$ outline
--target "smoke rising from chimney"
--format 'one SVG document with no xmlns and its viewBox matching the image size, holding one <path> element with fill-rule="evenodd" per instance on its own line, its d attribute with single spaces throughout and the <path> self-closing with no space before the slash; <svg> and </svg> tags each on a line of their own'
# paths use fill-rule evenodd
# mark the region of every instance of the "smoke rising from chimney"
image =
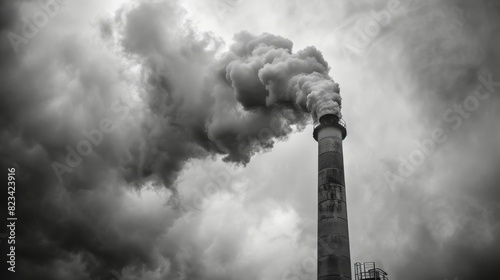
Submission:
<svg viewBox="0 0 500 280">
<path fill-rule="evenodd" d="M 212 107 L 204 117 L 207 137 L 212 143 L 204 147 L 217 147 L 217 152 L 225 154 L 225 160 L 247 164 L 252 155 L 260 150 L 272 148 L 274 143 L 273 139 L 262 140 L 257 143 L 248 143 L 249 147 L 241 148 L 241 142 L 251 138 L 257 138 L 261 129 L 269 126 L 270 122 L 278 122 L 278 129 L 273 129 L 275 139 L 281 139 L 287 136 L 292 130 L 291 126 L 296 125 L 301 129 L 309 122 L 311 113 L 314 120 L 327 113 L 340 116 L 340 105 L 341 101 L 338 84 L 328 76 L 329 66 L 320 52 L 314 47 L 308 47 L 295 53 L 292 50 L 292 42 L 285 38 L 270 34 L 254 35 L 247 32 L 242 32 L 234 36 L 234 42 L 228 52 L 224 53 L 219 61 L 214 62 L 215 77 L 205 79 L 205 88 L 212 88 L 211 97 Z M 277 121 L 273 116 L 281 116 Z M 201 107 L 207 103 L 200 103 Z"/>
<path fill-rule="evenodd" d="M 78 22 L 68 21 L 68 29 L 47 33 L 36 46 L 30 47 L 29 55 L 12 56 L 10 45 L 0 50 L 3 59 L 0 65 L 1 79 L 5 94 L 0 95 L 0 122 L 4 127 L 0 141 L 4 154 L 1 161 L 3 167 L 14 165 L 21 172 L 19 185 L 25 186 L 18 192 L 25 202 L 17 208 L 23 217 L 26 228 L 35 228 L 39 237 L 34 241 L 28 231 L 19 232 L 18 237 L 26 246 L 18 264 L 23 267 L 35 267 L 42 257 L 54 265 L 44 266 L 43 271 L 26 269 L 19 276 L 24 279 L 68 279 L 53 275 L 58 262 L 71 252 L 85 252 L 82 260 L 83 274 L 100 275 L 113 268 L 139 263 L 154 266 L 154 241 L 147 242 L 127 236 L 128 224 L 114 221 L 116 207 L 125 195 L 125 188 L 132 186 L 144 186 L 144 182 L 151 179 L 170 189 L 189 160 L 221 155 L 229 162 L 246 164 L 255 153 L 273 148 L 275 141 L 283 140 L 296 129 L 301 130 L 310 122 L 310 111 L 316 116 L 326 111 L 340 113 L 338 87 L 328 75 L 329 66 L 316 48 L 310 47 L 293 53 L 291 40 L 269 34 L 255 35 L 245 32 L 237 34 L 232 45 L 227 52 L 219 56 L 223 42 L 210 33 L 200 33 L 183 19 L 184 10 L 174 2 L 134 1 L 96 23 L 102 41 L 92 42 L 86 32 L 76 36 L 74 30 L 81 30 Z M 59 181 L 51 165 L 54 161 L 67 166 L 68 147 L 74 150 L 87 138 L 81 131 L 95 131 L 103 120 L 112 121 L 116 130 L 105 134 L 77 164 L 66 168 Z M 152 226 L 134 225 L 141 235 L 157 237 L 174 222 L 178 213 L 170 213 L 148 221 Z M 1 4 L 8 15 L 0 26 L 3 33 L 15 30 L 18 3 L 8 1 Z M 173 274 L 182 270 L 184 260 L 176 260 L 175 251 L 169 251 Z M 263 128 L 272 128 L 272 135 L 263 139 L 259 134 Z M 66 25 L 52 24 L 47 31 Z M 60 252 L 56 255 L 46 256 L 46 252 Z M 99 264 L 86 260 L 100 258 Z M 65 215 L 60 219 L 53 219 L 58 215 Z"/>
<path fill-rule="evenodd" d="M 259 36 L 252 35 L 246 31 L 235 35 L 235 42 L 230 51 L 223 60 L 225 67 L 226 79 L 234 89 L 238 101 L 247 109 L 258 107 L 278 107 L 282 105 L 297 109 L 306 112 L 310 112 L 315 119 L 326 113 L 335 114 L 340 117 L 340 107 L 341 101 L 338 84 L 334 82 L 328 74 L 329 66 L 320 52 L 314 47 L 308 47 L 295 53 L 292 52 L 292 42 L 282 37 L 266 33 Z"/>
<path fill-rule="evenodd" d="M 123 56 L 134 57 L 149 76 L 144 79 L 148 89 L 144 96 L 153 114 L 147 117 L 148 129 L 155 131 L 155 140 L 147 143 L 146 155 L 141 157 L 145 163 L 143 174 L 159 173 L 168 187 L 187 160 L 216 154 L 223 155 L 224 161 L 245 164 L 259 151 L 271 149 L 276 141 L 285 139 L 296 128 L 301 131 L 310 121 L 310 113 L 314 120 L 326 113 L 340 115 L 341 100 L 338 86 L 328 74 L 330 68 L 319 50 L 311 46 L 293 53 L 293 43 L 288 39 L 268 33 L 257 35 L 246 32 L 236 34 L 228 51 L 218 56 L 221 51 L 222 41 L 211 34 L 198 32 L 188 26 L 186 32 L 158 28 L 161 24 L 152 26 L 150 22 L 157 14 L 149 6 L 142 4 L 129 11 L 123 9 L 121 16 L 104 22 L 107 38 L 121 38 L 117 41 Z M 271 126 L 273 134 L 263 139 L 259 134 L 262 130 Z M 147 31 L 140 34 L 135 33 L 136 25 Z M 142 18 L 141 13 L 150 13 L 147 18 Z M 158 74 L 159 63 L 162 72 L 170 75 Z M 143 38 L 144 34 L 150 34 L 151 38 Z"/>
</svg>

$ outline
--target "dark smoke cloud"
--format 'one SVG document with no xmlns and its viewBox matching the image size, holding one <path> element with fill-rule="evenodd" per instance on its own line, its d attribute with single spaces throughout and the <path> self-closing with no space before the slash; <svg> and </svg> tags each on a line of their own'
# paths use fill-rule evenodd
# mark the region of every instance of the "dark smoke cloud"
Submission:
<svg viewBox="0 0 500 280">
<path fill-rule="evenodd" d="M 238 99 L 246 109 L 277 105 L 291 106 L 312 114 L 314 119 L 328 113 L 340 115 L 340 98 L 338 85 L 328 76 L 329 66 L 319 51 L 313 47 L 309 47 L 292 55 L 292 44 L 289 40 L 269 34 L 264 34 L 258 37 L 252 35 L 246 32 L 235 35 L 236 43 L 224 60 L 230 60 L 222 65 L 225 66 L 226 78 L 232 85 L 235 90 Z"/>
<path fill-rule="evenodd" d="M 302 130 L 310 120 L 309 110 L 315 118 L 324 113 L 340 114 L 340 99 L 338 85 L 328 76 L 329 66 L 316 48 L 309 47 L 294 54 L 290 40 L 270 34 L 255 35 L 245 32 L 237 34 L 228 52 L 221 54 L 222 41 L 212 34 L 199 32 L 183 19 L 185 13 L 176 3 L 144 1 L 125 5 L 112 16 L 102 18 L 95 27 L 103 41 L 89 45 L 87 37 L 68 31 L 52 36 L 47 32 L 37 38 L 18 55 L 13 57 L 10 42 L 2 40 L 0 72 L 2 89 L 0 110 L 2 169 L 13 166 L 17 169 L 19 206 L 16 212 L 22 222 L 17 228 L 17 279 L 110 279 L 110 272 L 129 268 L 132 275 L 144 275 L 161 268 L 158 277 L 173 279 L 200 279 L 204 268 L 197 254 L 178 255 L 181 249 L 171 240 L 161 241 L 163 248 L 157 248 L 157 241 L 162 239 L 179 220 L 180 214 L 174 209 L 151 205 L 151 210 L 132 211 L 128 208 L 140 203 L 129 192 L 148 184 L 165 186 L 175 193 L 174 183 L 187 161 L 222 154 L 226 161 L 245 164 L 259 151 L 271 149 L 276 141 L 285 139 L 295 128 Z M 1 12 L 8 17 L 2 17 L 2 38 L 20 26 L 17 20 L 19 5 L 11 1 L 3 1 Z M 111 132 L 104 132 L 106 126 L 112 126 Z M 215 274 L 212 279 L 224 279 Z"/>
<path fill-rule="evenodd" d="M 157 133 L 157 140 L 166 143 L 179 143 L 182 147 L 169 144 L 162 147 L 170 158 L 161 162 L 157 171 L 179 170 L 181 162 L 198 155 L 189 153 L 200 148 L 203 152 L 225 154 L 225 160 L 240 163 L 248 163 L 251 156 L 260 150 L 272 148 L 275 140 L 285 138 L 296 124 L 301 129 L 309 120 L 309 111 L 316 119 L 318 114 L 334 113 L 340 115 L 340 98 L 338 85 L 328 76 L 329 66 L 319 51 L 312 46 L 293 54 L 291 40 L 270 34 L 254 35 L 244 31 L 236 35 L 229 52 L 222 54 L 220 61 L 215 61 L 214 56 L 221 44 L 220 40 L 210 34 L 198 34 L 188 26 L 183 30 L 165 30 L 164 26 L 172 23 L 172 18 L 163 23 L 164 6 L 140 4 L 131 11 L 122 10 L 115 21 L 115 31 L 125 55 L 135 57 L 139 63 L 145 65 L 150 74 L 145 81 L 148 91 L 145 97 L 157 118 L 166 124 Z M 109 30 L 109 20 L 101 24 L 101 30 Z M 164 174 L 166 181 L 173 174 Z M 151 130 L 161 123 L 151 124 Z M 152 25 L 150 21 L 158 21 L 158 25 Z M 163 145 L 154 144 L 147 147 L 158 147 Z M 271 133 L 262 132 L 266 127 Z M 160 75 L 159 70 L 169 75 Z"/>
<path fill-rule="evenodd" d="M 226 161 L 246 164 L 255 153 L 272 148 L 275 143 L 309 122 L 309 112 L 326 112 L 314 106 L 322 98 L 331 102 L 327 112 L 339 113 L 338 87 L 328 76 L 329 66 L 313 46 L 293 52 L 291 40 L 270 34 L 254 35 L 247 32 L 238 33 L 226 53 L 223 41 L 212 34 L 198 32 L 189 21 L 184 21 L 185 12 L 174 3 L 135 2 L 99 20 L 92 31 L 97 37 L 85 36 L 85 26 L 76 25 L 61 12 L 16 56 L 6 38 L 9 31 L 17 32 L 21 26 L 18 1 L 1 1 L 1 34 L 0 154 L 2 171 L 13 165 L 17 168 L 18 225 L 17 232 L 17 279 L 109 279 L 125 271 L 139 279 L 259 279 L 269 268 L 280 267 L 278 262 L 299 263 L 311 254 L 303 244 L 315 244 L 314 222 L 300 222 L 299 236 L 307 241 L 291 249 L 277 237 L 270 242 L 245 243 L 248 233 L 241 223 L 255 218 L 243 214 L 251 212 L 230 198 L 218 197 L 224 204 L 194 218 L 190 224 L 183 223 L 181 215 L 173 206 L 180 203 L 159 191 L 157 185 L 173 188 L 178 175 L 191 160 L 222 155 Z M 488 69 L 494 82 L 499 81 L 498 5 L 493 1 L 450 1 L 426 3 L 400 1 L 408 12 L 393 19 L 376 40 L 388 40 L 370 50 L 365 59 L 341 69 L 361 86 L 351 100 L 349 114 L 361 117 L 348 119 L 352 127 L 346 146 L 346 178 L 349 182 L 351 249 L 361 253 L 352 261 L 377 260 L 396 279 L 495 279 L 495 261 L 500 258 L 498 168 L 499 163 L 498 90 L 455 132 L 442 119 L 442 113 L 455 103 L 461 103 L 478 83 L 477 75 Z M 397 168 L 398 144 L 407 140 L 405 132 L 419 129 L 418 125 L 447 128 L 449 138 L 409 179 L 392 190 L 377 186 L 377 157 L 385 160 L 389 169 Z M 285 26 L 291 20 L 300 20 L 309 35 L 328 34 L 347 15 L 380 10 L 388 6 L 386 1 L 343 2 L 342 7 L 288 2 L 293 7 L 279 24 Z M 54 160 L 66 166 L 67 147 L 74 150 L 86 137 L 81 130 L 96 131 L 104 117 L 114 121 L 117 129 L 104 135 L 101 142 L 59 181 L 52 167 Z M 400 112 L 386 95 L 377 95 L 378 86 L 393 89 L 419 110 L 416 126 L 396 125 Z M 321 11 L 340 11 L 333 17 L 318 16 L 316 27 L 325 29 L 325 34 L 311 30 L 303 16 Z M 285 215 L 279 213 L 261 222 L 264 228 L 275 228 Z M 360 176 L 352 176 L 353 158 L 361 167 Z M 264 254 L 250 254 L 257 247 L 266 249 Z M 254 258 L 241 262 L 242 251 Z M 258 209 L 260 217 L 268 215 L 268 208 Z M 282 196 L 279 187 L 272 196 Z M 7 251 L 2 239 L 1 252 Z M 272 7 L 273 15 L 282 11 Z"/>
</svg>

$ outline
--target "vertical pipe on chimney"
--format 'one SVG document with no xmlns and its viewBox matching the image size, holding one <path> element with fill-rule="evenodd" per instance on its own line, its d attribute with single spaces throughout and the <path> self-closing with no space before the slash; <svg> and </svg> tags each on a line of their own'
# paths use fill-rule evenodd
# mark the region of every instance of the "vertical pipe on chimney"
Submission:
<svg viewBox="0 0 500 280">
<path fill-rule="evenodd" d="M 351 269 L 349 243 L 345 188 L 343 162 L 342 141 L 346 135 L 346 130 L 345 125 L 341 125 L 339 118 L 335 115 L 330 114 L 322 116 L 319 120 L 319 124 L 316 124 L 314 130 L 314 137 L 318 142 L 318 269 L 317 280 L 340 280 L 351 279 Z"/>
</svg>

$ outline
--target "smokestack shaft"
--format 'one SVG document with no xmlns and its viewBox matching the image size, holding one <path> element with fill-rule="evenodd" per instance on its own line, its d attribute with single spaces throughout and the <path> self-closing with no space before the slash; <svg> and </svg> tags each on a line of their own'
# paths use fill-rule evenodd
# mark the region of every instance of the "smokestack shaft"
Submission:
<svg viewBox="0 0 500 280">
<path fill-rule="evenodd" d="M 340 280 L 351 279 L 351 269 L 349 243 L 348 227 L 343 162 L 342 141 L 346 134 L 345 127 L 340 126 L 338 117 L 331 115 L 325 115 L 320 120 L 320 125 L 315 128 L 314 136 L 318 142 L 318 214 L 318 280 Z"/>
</svg>

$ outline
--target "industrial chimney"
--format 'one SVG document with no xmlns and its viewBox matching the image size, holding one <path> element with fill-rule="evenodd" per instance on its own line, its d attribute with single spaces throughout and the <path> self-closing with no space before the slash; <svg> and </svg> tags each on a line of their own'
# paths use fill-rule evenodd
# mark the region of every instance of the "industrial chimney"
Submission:
<svg viewBox="0 0 500 280">
<path fill-rule="evenodd" d="M 346 137 L 347 132 L 345 122 L 334 114 L 325 114 L 318 119 L 314 124 L 314 130 L 313 135 L 318 144 L 318 239 L 318 253 L 317 280 L 340 280 L 351 279 L 351 268 L 349 242 L 347 214 L 345 185 L 343 163 L 342 140 Z"/>
</svg>

